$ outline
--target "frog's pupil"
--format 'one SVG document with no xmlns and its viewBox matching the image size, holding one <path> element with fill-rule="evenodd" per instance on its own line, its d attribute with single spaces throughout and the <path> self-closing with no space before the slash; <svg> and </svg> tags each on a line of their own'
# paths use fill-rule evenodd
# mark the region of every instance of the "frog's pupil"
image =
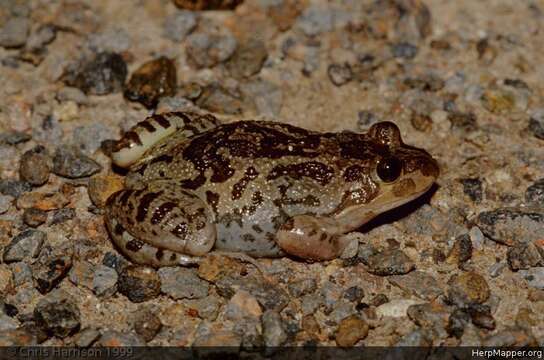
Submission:
<svg viewBox="0 0 544 360">
<path fill-rule="evenodd" d="M 377 167 L 377 174 L 382 181 L 387 182 L 392 182 L 396 180 L 400 176 L 402 168 L 401 161 L 394 157 L 388 157 L 381 159 Z"/>
</svg>

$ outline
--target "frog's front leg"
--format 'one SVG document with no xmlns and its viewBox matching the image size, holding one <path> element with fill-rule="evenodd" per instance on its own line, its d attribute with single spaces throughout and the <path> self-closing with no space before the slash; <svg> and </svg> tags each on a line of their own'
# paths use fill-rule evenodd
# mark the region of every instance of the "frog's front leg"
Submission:
<svg viewBox="0 0 544 360">
<path fill-rule="evenodd" d="M 286 221 L 276 234 L 276 240 L 278 244 L 286 253 L 303 259 L 316 261 L 333 259 L 339 257 L 351 240 L 344 235 L 345 227 L 333 218 L 309 215 L 296 215 Z"/>
<path fill-rule="evenodd" d="M 150 182 L 144 189 L 124 189 L 110 196 L 106 206 L 105 221 L 114 243 L 123 254 L 136 263 L 149 265 L 157 267 L 198 263 L 199 257 L 209 252 L 215 243 L 216 235 L 216 229 L 213 220 L 213 216 L 206 203 L 193 193 L 183 189 L 172 180 L 157 180 Z"/>
<path fill-rule="evenodd" d="M 213 128 L 219 125 L 219 120 L 211 114 L 200 114 L 193 112 L 167 112 L 169 113 L 156 114 L 149 117 L 138 123 L 125 133 L 119 141 L 117 141 L 111 154 L 112 160 L 116 165 L 124 168 L 128 168 L 135 163 L 142 160 L 142 155 L 152 148 L 159 142 L 175 132 L 180 136 L 188 137 L 193 136 Z"/>
</svg>

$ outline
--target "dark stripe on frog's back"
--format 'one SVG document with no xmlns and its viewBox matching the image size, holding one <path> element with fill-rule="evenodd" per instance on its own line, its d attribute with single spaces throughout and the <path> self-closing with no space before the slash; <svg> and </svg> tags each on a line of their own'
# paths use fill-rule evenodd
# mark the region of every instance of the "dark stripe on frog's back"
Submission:
<svg viewBox="0 0 544 360">
<path fill-rule="evenodd" d="M 293 157 L 302 160 L 316 159 L 320 157 L 350 160 L 367 160 L 373 158 L 376 154 L 384 151 L 375 142 L 369 141 L 366 135 L 351 133 L 318 133 L 282 123 L 278 123 L 258 121 L 241 121 L 221 125 L 200 135 L 191 138 L 186 145 L 179 149 L 183 160 L 191 162 L 197 171 L 204 172 L 208 169 L 212 170 L 211 182 L 218 183 L 224 182 L 234 175 L 229 159 L 223 156 L 221 149 L 227 150 L 230 156 L 241 158 L 258 159 L 280 159 L 286 157 Z"/>
</svg>

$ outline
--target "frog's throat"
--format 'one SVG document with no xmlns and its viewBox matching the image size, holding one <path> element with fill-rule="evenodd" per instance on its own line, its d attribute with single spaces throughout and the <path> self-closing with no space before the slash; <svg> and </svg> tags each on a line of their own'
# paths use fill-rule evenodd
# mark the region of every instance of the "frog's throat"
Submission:
<svg viewBox="0 0 544 360">
<path fill-rule="evenodd" d="M 339 226 L 339 230 L 344 233 L 355 230 L 374 218 L 380 214 L 409 202 L 417 198 L 428 191 L 432 186 L 435 180 L 435 177 L 423 176 L 420 172 L 410 177 L 414 186 L 409 186 L 405 184 L 399 184 L 403 181 L 397 183 L 382 185 L 380 192 L 370 203 L 345 209 L 337 214 L 335 214 L 335 219 Z"/>
</svg>

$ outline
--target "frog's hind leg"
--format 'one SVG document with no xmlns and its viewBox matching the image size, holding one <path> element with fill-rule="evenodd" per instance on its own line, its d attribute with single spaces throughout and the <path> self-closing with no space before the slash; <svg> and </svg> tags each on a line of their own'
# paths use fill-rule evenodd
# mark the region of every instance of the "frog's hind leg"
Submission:
<svg viewBox="0 0 544 360">
<path fill-rule="evenodd" d="M 122 136 L 122 137 L 114 146 L 111 156 L 114 163 L 123 168 L 128 168 L 142 157 L 145 152 L 150 149 L 160 141 L 176 132 L 181 136 L 189 137 L 201 133 L 217 126 L 219 122 L 217 118 L 210 114 L 203 115 L 193 112 L 169 112 L 167 113 L 157 114 L 153 115 L 138 123 Z"/>
<path fill-rule="evenodd" d="M 125 189 L 114 194 L 109 198 L 106 206 L 105 221 L 113 241 L 121 252 L 130 259 L 137 263 L 158 266 L 183 265 L 189 263 L 198 263 L 199 257 L 209 252 L 215 243 L 216 231 L 211 212 L 206 204 L 192 192 L 182 189 L 173 180 L 159 180 L 150 182 L 143 190 Z"/>
<path fill-rule="evenodd" d="M 344 231 L 343 226 L 333 219 L 326 217 L 322 217 L 310 215 L 297 215 L 287 220 L 276 233 L 276 240 L 278 244 L 286 253 L 303 259 L 316 261 L 333 259 L 339 257 L 351 240 L 343 235 Z"/>
</svg>

